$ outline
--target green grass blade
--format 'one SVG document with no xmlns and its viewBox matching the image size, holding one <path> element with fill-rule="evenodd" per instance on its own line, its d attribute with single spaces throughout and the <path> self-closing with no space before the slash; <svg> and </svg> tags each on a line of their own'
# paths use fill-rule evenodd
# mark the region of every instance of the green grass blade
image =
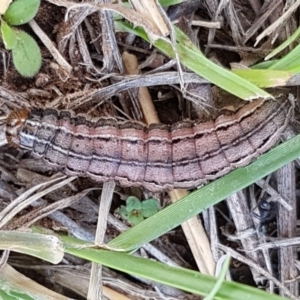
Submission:
<svg viewBox="0 0 300 300">
<path fill-rule="evenodd" d="M 296 47 L 286 55 L 285 56 L 274 63 L 267 69 L 271 70 L 282 70 L 291 71 L 295 74 L 300 68 L 300 45 L 299 45 Z"/>
<path fill-rule="evenodd" d="M 162 5 L 160 6 L 167 7 L 174 5 L 179 4 L 185 1 L 186 0 L 162 0 L 158 2 Z"/>
<path fill-rule="evenodd" d="M 215 296 L 221 287 L 222 284 L 225 280 L 226 274 L 229 269 L 230 263 L 230 255 L 227 254 L 226 257 L 225 261 L 224 261 L 219 275 L 218 276 L 216 283 L 211 291 L 203 300 L 212 300 L 216 297 Z"/>
<path fill-rule="evenodd" d="M 20 291 L 13 287 L 9 285 L 9 282 L 2 281 L 0 277 L 0 299 L 7 300 L 37 300 L 32 296 L 28 295 L 24 292 Z M 9 290 L 9 291 L 7 290 L 8 288 Z"/>
<path fill-rule="evenodd" d="M 292 78 L 293 74 L 294 73 L 289 71 L 273 70 L 253 70 L 249 69 L 245 70 L 239 69 L 241 70 L 233 70 L 234 73 L 243 78 L 251 82 L 257 86 L 264 88 L 272 87 L 285 86 L 290 79 Z"/>
<path fill-rule="evenodd" d="M 269 60 L 270 59 L 279 53 L 287 47 L 292 43 L 299 37 L 300 33 L 300 27 L 298 27 L 296 31 L 285 41 L 279 46 L 271 52 L 265 57 L 265 60 Z"/>
<path fill-rule="evenodd" d="M 183 268 L 172 267 L 156 261 L 137 257 L 124 253 L 108 251 L 109 250 L 86 248 L 95 246 L 84 241 L 80 241 L 74 238 L 66 236 L 61 236 L 65 248 L 65 252 L 103 265 L 117 270 L 172 286 L 186 291 L 191 293 L 205 296 L 209 294 L 217 282 L 216 278 Z M 266 298 L 270 300 L 284 300 L 280 296 L 268 294 L 261 290 L 248 286 L 232 282 L 223 281 L 215 296 L 215 300 L 238 300 L 251 298 L 253 300 L 265 300 Z"/>
<path fill-rule="evenodd" d="M 284 165 L 300 156 L 300 134 L 293 138 L 262 155 L 252 163 L 245 167 L 237 169 L 225 176 L 212 182 L 183 198 L 179 201 L 167 207 L 138 225 L 123 233 L 106 245 L 112 249 L 116 249 L 120 251 L 131 251 L 136 249 L 162 235 L 176 227 L 193 216 L 200 213 L 204 210 L 213 205 L 218 203 L 232 194 L 248 186 L 256 181 L 273 172 Z"/>
<path fill-rule="evenodd" d="M 264 98 L 272 97 L 271 95 L 248 81 L 238 76 L 232 72 L 215 64 L 204 56 L 189 39 L 187 36 L 182 33 L 179 29 L 175 28 L 177 40 L 176 46 L 180 62 L 191 70 L 209 81 L 241 99 L 248 100 L 254 99 L 259 97 Z M 148 41 L 149 40 L 145 32 L 140 28 L 135 28 L 126 22 L 115 21 L 115 25 L 117 29 L 133 33 Z M 173 59 L 175 55 L 171 44 L 165 40 L 160 39 L 154 42 L 155 47 Z"/>
<path fill-rule="evenodd" d="M 252 66 L 251 65 L 251 69 L 256 70 L 264 70 L 270 68 L 270 66 L 274 64 L 274 63 L 278 61 L 279 60 L 272 60 L 268 61 L 264 61 L 259 63 Z"/>
<path fill-rule="evenodd" d="M 0 299 L 7 300 L 55 300 L 66 300 L 70 299 L 55 292 L 41 285 L 35 281 L 24 275 L 20 273 L 8 264 L 4 264 L 1 269 L 0 276 Z"/>
</svg>

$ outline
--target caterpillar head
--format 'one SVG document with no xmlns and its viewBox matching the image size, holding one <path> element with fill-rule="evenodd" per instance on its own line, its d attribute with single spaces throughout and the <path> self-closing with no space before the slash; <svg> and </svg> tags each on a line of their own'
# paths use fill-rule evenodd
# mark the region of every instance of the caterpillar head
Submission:
<svg viewBox="0 0 300 300">
<path fill-rule="evenodd" d="M 8 144 L 14 147 L 18 147 L 20 145 L 20 141 L 19 134 L 29 114 L 29 111 L 25 110 L 18 110 L 13 112 L 8 116 L 6 124 L 6 137 Z"/>
</svg>

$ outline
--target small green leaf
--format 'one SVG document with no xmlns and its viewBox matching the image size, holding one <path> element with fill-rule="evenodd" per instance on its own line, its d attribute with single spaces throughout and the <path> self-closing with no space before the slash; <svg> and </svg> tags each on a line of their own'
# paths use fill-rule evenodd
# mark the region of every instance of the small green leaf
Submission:
<svg viewBox="0 0 300 300">
<path fill-rule="evenodd" d="M 1 35 L 4 43 L 7 50 L 11 50 L 16 46 L 17 42 L 16 35 L 13 29 L 9 26 L 8 26 L 6 22 L 2 20 L 1 23 Z"/>
<path fill-rule="evenodd" d="M 159 202 L 157 200 L 153 199 L 149 199 L 142 202 L 142 215 L 147 218 L 152 216 L 158 212 L 159 210 Z"/>
<path fill-rule="evenodd" d="M 137 214 L 130 214 L 128 217 L 128 222 L 132 225 L 136 225 L 140 223 L 144 220 L 144 218 L 141 213 Z"/>
<path fill-rule="evenodd" d="M 125 206 L 122 205 L 122 206 L 116 209 L 115 212 L 116 214 L 120 215 L 123 219 L 127 220 L 128 218 L 128 212 Z"/>
<path fill-rule="evenodd" d="M 12 53 L 13 61 L 15 67 L 20 74 L 25 77 L 31 77 L 35 75 L 39 70 L 41 66 L 41 55 L 40 50 L 37 44 L 33 38 L 29 35 L 23 31 L 15 31 L 17 42 L 16 46 L 12 49 Z"/>
<path fill-rule="evenodd" d="M 26 23 L 33 19 L 37 12 L 39 8 L 40 4 L 40 0 L 15 0 L 8 8 L 3 17 L 7 22 L 8 24 L 13 25 L 21 25 Z"/>
<path fill-rule="evenodd" d="M 127 198 L 126 203 L 126 208 L 128 212 L 130 212 L 134 210 L 140 210 L 141 208 L 141 201 L 137 198 L 133 196 L 131 196 Z"/>
</svg>

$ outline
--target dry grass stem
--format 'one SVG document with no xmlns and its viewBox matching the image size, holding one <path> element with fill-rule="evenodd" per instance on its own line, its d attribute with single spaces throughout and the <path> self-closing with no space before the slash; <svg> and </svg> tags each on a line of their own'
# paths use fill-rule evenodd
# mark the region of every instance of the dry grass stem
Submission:
<svg viewBox="0 0 300 300">
<path fill-rule="evenodd" d="M 101 245 L 104 244 L 104 238 L 107 226 L 107 222 L 109 211 L 111 207 L 112 199 L 115 187 L 115 181 L 104 182 L 103 186 L 100 203 L 99 210 L 96 234 L 95 237 L 95 244 Z M 87 299 L 101 299 L 103 294 L 102 285 L 102 266 L 94 262 L 92 264 L 90 280 Z M 118 293 L 113 293 L 111 294 L 115 296 L 115 294 L 119 295 L 120 298 L 122 296 Z M 116 299 L 118 298 L 111 298 Z"/>
</svg>

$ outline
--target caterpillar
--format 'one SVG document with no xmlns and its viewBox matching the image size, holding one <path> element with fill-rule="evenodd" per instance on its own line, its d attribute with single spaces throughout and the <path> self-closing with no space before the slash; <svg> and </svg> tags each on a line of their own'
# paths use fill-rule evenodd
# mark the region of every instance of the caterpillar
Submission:
<svg viewBox="0 0 300 300">
<path fill-rule="evenodd" d="M 61 169 L 66 175 L 86 176 L 98 182 L 104 182 L 110 180 L 115 180 L 122 186 L 141 186 L 153 192 L 170 190 L 174 188 L 183 188 L 190 189 L 226 174 L 234 169 L 249 164 L 252 160 L 268 150 L 276 143 L 290 118 L 292 110 L 291 102 L 287 97 L 282 100 L 256 100 L 244 106 L 234 114 L 230 116 L 221 115 L 214 121 L 200 123 L 189 121 L 178 122 L 172 125 L 154 124 L 147 126 L 135 121 L 118 122 L 115 118 L 106 118 L 91 119 L 83 115 L 76 116 L 70 111 L 65 110 L 45 109 L 19 110 L 11 113 L 7 119 L 6 132 L 7 141 L 12 145 L 31 151 L 34 157 L 42 159 L 48 165 Z"/>
</svg>

